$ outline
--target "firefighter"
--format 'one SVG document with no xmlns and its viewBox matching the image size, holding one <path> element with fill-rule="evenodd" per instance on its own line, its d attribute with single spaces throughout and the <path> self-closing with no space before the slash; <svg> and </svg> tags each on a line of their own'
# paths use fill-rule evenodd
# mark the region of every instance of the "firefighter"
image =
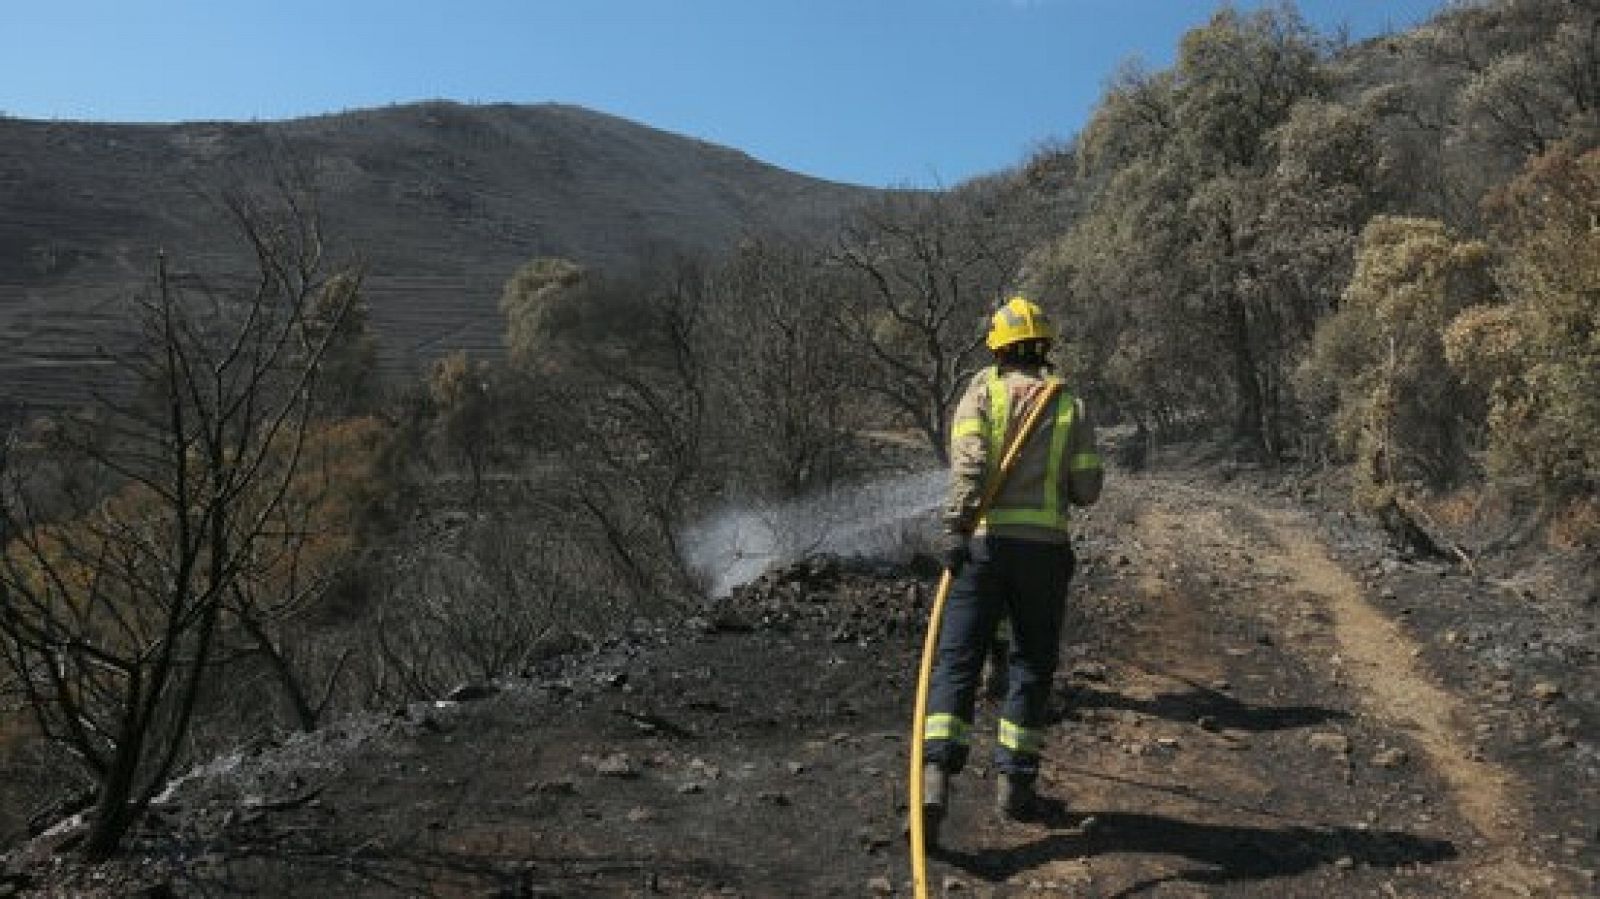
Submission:
<svg viewBox="0 0 1600 899">
<path fill-rule="evenodd" d="M 950 434 L 951 490 L 944 516 L 943 564 L 953 577 L 929 691 L 924 739 L 924 830 L 929 844 L 935 843 L 949 798 L 949 780 L 966 764 L 978 679 L 999 618 L 1010 621 L 1009 669 L 996 746 L 998 812 L 1009 819 L 1025 819 L 1035 807 L 1035 785 L 1069 582 L 1075 563 L 1068 528 L 1069 507 L 1095 503 L 1102 488 L 1103 470 L 1090 418 L 1081 399 L 1062 386 L 1022 450 L 1008 479 L 981 519 L 976 517 L 981 495 L 1008 441 L 1054 379 L 1047 356 L 1056 335 L 1044 311 L 1023 297 L 1012 297 L 994 314 L 986 340 L 996 363 L 973 376 L 956 409 Z"/>
</svg>

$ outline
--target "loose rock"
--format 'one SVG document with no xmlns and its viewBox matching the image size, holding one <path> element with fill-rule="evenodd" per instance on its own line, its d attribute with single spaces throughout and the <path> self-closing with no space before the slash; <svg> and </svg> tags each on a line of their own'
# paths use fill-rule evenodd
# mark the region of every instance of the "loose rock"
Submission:
<svg viewBox="0 0 1600 899">
<path fill-rule="evenodd" d="M 1563 733 L 1555 733 L 1543 742 L 1542 748 L 1549 750 L 1563 750 L 1575 748 L 1576 744 L 1572 737 Z"/>
<path fill-rule="evenodd" d="M 1312 749 L 1342 755 L 1348 754 L 1352 748 L 1348 737 L 1340 733 L 1320 732 L 1311 734 L 1308 738 L 1308 743 Z"/>
<path fill-rule="evenodd" d="M 499 688 L 492 684 L 484 682 L 468 682 L 457 686 L 446 695 L 445 699 L 454 702 L 469 702 L 481 700 L 492 696 L 499 692 Z"/>
<path fill-rule="evenodd" d="M 600 757 L 585 756 L 585 759 L 596 774 L 603 776 L 623 778 L 630 778 L 638 776 L 638 769 L 630 757 L 625 753 L 618 752 Z"/>
<path fill-rule="evenodd" d="M 1398 768 L 1407 763 L 1409 757 L 1405 750 L 1398 748 L 1391 748 L 1380 751 L 1372 757 L 1372 764 L 1377 767 L 1388 769 Z"/>
</svg>

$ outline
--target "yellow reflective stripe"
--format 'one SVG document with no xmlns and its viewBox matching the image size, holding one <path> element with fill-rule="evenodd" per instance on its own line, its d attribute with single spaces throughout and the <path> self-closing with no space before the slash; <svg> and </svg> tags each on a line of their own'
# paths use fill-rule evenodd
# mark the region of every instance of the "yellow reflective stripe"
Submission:
<svg viewBox="0 0 1600 899">
<path fill-rule="evenodd" d="M 1026 728 L 1005 719 L 1000 719 L 998 738 L 1001 745 L 1015 752 L 1030 754 L 1039 754 L 1043 745 L 1043 731 Z"/>
<path fill-rule="evenodd" d="M 999 372 L 998 365 L 988 369 L 987 387 L 990 409 L 990 425 L 988 435 L 988 467 L 991 473 L 997 469 L 1001 461 L 1010 417 L 1010 395 Z"/>
<path fill-rule="evenodd" d="M 970 724 L 951 713 L 935 713 L 927 716 L 925 723 L 923 735 L 924 740 L 950 740 L 960 743 L 969 742 Z"/>
<path fill-rule="evenodd" d="M 953 429 L 952 438 L 960 438 L 970 436 L 984 436 L 986 432 L 982 419 L 972 418 L 957 422 Z"/>
<path fill-rule="evenodd" d="M 1074 418 L 1075 404 L 1072 397 L 1063 389 L 1058 393 L 1056 414 L 1049 452 L 1047 472 L 1044 487 L 1044 504 L 1041 510 L 1053 518 L 1058 518 L 1060 475 L 1068 438 Z"/>
<path fill-rule="evenodd" d="M 1030 525 L 1061 530 L 1066 530 L 1071 518 L 1065 513 L 1058 511 L 1047 512 L 1039 509 L 996 509 L 985 515 L 983 522 L 988 525 Z"/>
<path fill-rule="evenodd" d="M 1098 453 L 1092 452 L 1088 453 L 1081 453 L 1073 456 L 1069 464 L 1069 470 L 1076 471 L 1098 470 L 1103 467 L 1102 459 Z"/>
</svg>

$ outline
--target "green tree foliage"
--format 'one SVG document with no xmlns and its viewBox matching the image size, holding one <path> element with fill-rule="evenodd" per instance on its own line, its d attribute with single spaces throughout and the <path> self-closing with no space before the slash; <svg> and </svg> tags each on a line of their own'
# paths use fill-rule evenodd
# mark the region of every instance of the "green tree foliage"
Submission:
<svg viewBox="0 0 1600 899">
<path fill-rule="evenodd" d="M 1531 2 L 1488 4 L 1447 17 L 1435 28 L 1434 37 L 1469 75 L 1456 101 L 1465 126 L 1486 142 L 1521 154 L 1540 154 L 1558 140 L 1596 133 L 1593 118 L 1600 109 L 1600 34 L 1590 13 L 1589 21 L 1573 17 L 1567 3 L 1538 0 Z"/>
<path fill-rule="evenodd" d="M 573 329 L 582 314 L 582 307 L 594 280 L 582 267 L 568 260 L 552 257 L 540 257 L 530 261 L 513 274 L 504 287 L 499 305 L 507 320 L 506 345 L 512 365 L 535 368 L 539 361 L 562 352 L 558 336 Z"/>
<path fill-rule="evenodd" d="M 1600 490 L 1600 289 L 1600 149 L 1579 154 L 1565 144 L 1533 160 L 1521 176 L 1490 199 L 1490 215 L 1502 260 L 1495 274 L 1504 303 L 1467 309 L 1449 327 L 1445 346 L 1452 368 L 1489 395 L 1488 430 L 1491 472 L 1506 478 L 1530 475 L 1547 495 L 1561 497 Z"/>
<path fill-rule="evenodd" d="M 481 493 L 486 464 L 492 449 L 494 426 L 491 398 L 491 373 L 487 363 L 472 360 L 465 351 L 456 351 L 438 360 L 431 369 L 427 385 L 429 400 L 435 416 L 436 437 L 448 450 L 466 462 L 472 481 L 474 499 Z"/>
<path fill-rule="evenodd" d="M 714 349 L 708 338 L 711 298 L 702 265 L 669 254 L 649 257 L 633 274 L 600 277 L 563 260 L 539 259 L 524 267 L 507 285 L 502 304 L 508 315 L 511 374 L 493 416 L 518 418 L 512 432 L 525 440 L 539 463 L 560 473 L 550 483 L 552 505 L 562 508 L 570 537 L 607 563 L 627 592 L 640 602 L 679 594 L 688 581 L 677 549 L 682 527 L 695 513 L 709 474 L 708 404 Z"/>
<path fill-rule="evenodd" d="M 1247 15 L 1226 7 L 1215 14 L 1209 25 L 1189 31 L 1182 40 L 1175 72 L 1174 109 L 1176 128 L 1173 133 L 1184 165 L 1200 176 L 1221 176 L 1237 169 L 1261 169 L 1267 147 L 1263 137 L 1286 118 L 1291 108 L 1304 97 L 1320 94 L 1325 87 L 1317 38 L 1291 6 L 1284 4 Z"/>
<path fill-rule="evenodd" d="M 1028 289 L 1057 314 L 1062 324 L 1067 373 L 1079 388 L 1142 419 L 1164 420 L 1188 408 L 1225 399 L 1214 387 L 1224 382 L 1210 347 L 1186 333 L 1198 316 L 1196 273 L 1172 262 L 1183 253 L 1186 232 L 1185 182 L 1174 170 L 1149 159 L 1124 166 L 1098 194 L 1092 208 L 1067 235 L 1039 250 L 1032 256 Z"/>
<path fill-rule="evenodd" d="M 1347 274 L 1353 238 L 1371 207 L 1379 153 L 1369 113 L 1330 101 L 1323 46 L 1292 9 L 1280 6 L 1248 14 L 1227 8 L 1184 38 L 1175 69 L 1159 74 L 1127 69 L 1112 86 L 1081 140 L 1082 175 L 1097 187 L 1088 211 L 1068 234 L 1034 255 L 1029 279 L 1046 304 L 1062 310 L 1070 329 L 1071 358 L 1091 379 L 1100 372 L 1116 405 L 1155 421 L 1196 412 L 1231 419 L 1245 444 L 1271 456 L 1282 452 L 1293 408 L 1286 375 L 1320 315 L 1333 306 Z"/>
<path fill-rule="evenodd" d="M 1170 138 L 1175 127 L 1175 72 L 1151 72 L 1139 64 L 1130 62 L 1123 65 L 1113 77 L 1093 116 L 1079 138 L 1077 158 L 1081 175 L 1091 178 L 1113 174 L 1138 160 L 1156 156 Z"/>
<path fill-rule="evenodd" d="M 1487 247 L 1482 242 L 1454 240 L 1443 224 L 1433 220 L 1378 216 L 1363 230 L 1353 275 L 1339 310 L 1318 326 L 1310 354 L 1299 373 L 1299 383 L 1307 399 L 1330 415 L 1329 428 L 1340 450 L 1358 459 L 1358 502 L 1374 510 L 1387 504 L 1397 487 L 1420 483 L 1440 488 L 1460 476 L 1476 414 L 1468 393 L 1447 373 L 1441 336 L 1445 326 L 1463 309 L 1489 295 Z"/>
<path fill-rule="evenodd" d="M 1265 200 L 1256 229 L 1260 279 L 1253 286 L 1272 295 L 1257 302 L 1281 306 L 1289 343 L 1279 351 L 1286 357 L 1311 335 L 1317 321 L 1334 310 L 1349 278 L 1359 229 L 1381 205 L 1387 193 L 1387 167 L 1370 109 L 1309 98 L 1292 108 L 1287 119 L 1268 136 L 1276 163 L 1264 179 Z"/>
<path fill-rule="evenodd" d="M 1557 0 L 1485 0 L 1452 5 L 1415 31 L 1383 40 L 1381 55 L 1360 56 L 1358 63 L 1380 78 L 1389 101 L 1382 126 L 1402 170 L 1409 210 L 1443 219 L 1453 227 L 1479 229 L 1482 198 L 1514 176 L 1529 155 L 1538 154 L 1561 139 L 1591 146 L 1600 135 L 1600 33 L 1592 4 Z"/>
<path fill-rule="evenodd" d="M 354 298 L 346 310 L 331 306 L 329 298 L 343 295 L 348 291 L 332 289 L 319 296 L 309 316 L 308 336 L 310 340 L 320 342 L 324 331 L 328 335 L 318 374 L 319 414 L 330 418 L 357 415 L 377 410 L 380 398 L 377 365 L 377 343 L 370 329 L 368 306 L 359 294 L 359 272 L 338 274 L 339 279 L 357 281 L 349 287 Z"/>
</svg>

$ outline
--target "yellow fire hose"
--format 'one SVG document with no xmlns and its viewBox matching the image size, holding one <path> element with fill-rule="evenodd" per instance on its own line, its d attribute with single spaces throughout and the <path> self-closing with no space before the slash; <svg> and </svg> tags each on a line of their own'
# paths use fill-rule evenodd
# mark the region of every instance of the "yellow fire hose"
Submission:
<svg viewBox="0 0 1600 899">
<path fill-rule="evenodd" d="M 924 899 L 928 896 L 923 809 L 923 736 L 930 679 L 939 636 L 943 610 L 952 582 L 951 572 L 944 570 L 930 614 L 918 679 L 911 737 L 909 782 L 910 844 L 915 899 Z M 1040 400 L 1024 419 L 1018 432 L 1002 454 L 1000 464 L 981 497 L 974 520 L 979 520 L 1002 488 L 1016 462 L 1022 447 L 1061 388 L 1061 383 L 1052 381 L 1047 384 Z"/>
</svg>

